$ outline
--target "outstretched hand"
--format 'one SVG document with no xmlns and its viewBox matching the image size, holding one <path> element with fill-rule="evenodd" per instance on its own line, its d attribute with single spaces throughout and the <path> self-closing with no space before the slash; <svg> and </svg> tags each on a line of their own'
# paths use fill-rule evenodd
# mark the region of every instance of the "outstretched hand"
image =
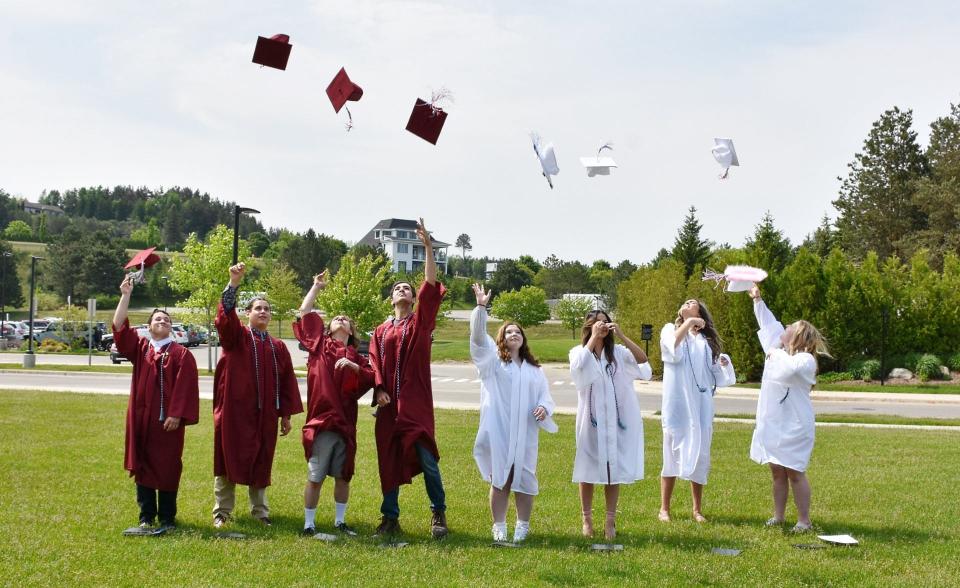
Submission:
<svg viewBox="0 0 960 588">
<path fill-rule="evenodd" d="M 478 283 L 474 283 L 472 287 L 476 297 L 476 301 L 478 306 L 486 306 L 488 303 L 492 295 L 492 291 L 485 291 L 484 286 Z"/>
<path fill-rule="evenodd" d="M 134 281 L 131 275 L 126 275 L 120 285 L 120 291 L 123 296 L 130 296 L 134 287 Z"/>
<path fill-rule="evenodd" d="M 245 263 L 241 262 L 229 268 L 230 278 L 230 284 L 234 287 L 238 287 L 241 283 L 245 275 L 246 269 Z"/>
<path fill-rule="evenodd" d="M 317 288 L 322 290 L 326 287 L 328 274 L 328 269 L 324 269 L 320 274 L 315 275 L 313 279 L 313 283 Z"/>
<path fill-rule="evenodd" d="M 432 247 L 432 241 L 429 233 L 425 227 L 424 221 L 422 217 L 418 221 L 416 230 L 417 236 L 424 245 L 426 247 Z"/>
</svg>

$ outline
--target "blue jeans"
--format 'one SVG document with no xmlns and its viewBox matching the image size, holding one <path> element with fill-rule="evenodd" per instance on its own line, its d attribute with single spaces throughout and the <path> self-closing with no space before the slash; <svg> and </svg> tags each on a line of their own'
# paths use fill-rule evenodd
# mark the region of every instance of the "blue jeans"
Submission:
<svg viewBox="0 0 960 588">
<path fill-rule="evenodd" d="M 445 503 L 445 494 L 439 468 L 437 461 L 428 449 L 417 443 L 415 447 L 423 474 L 426 491 L 431 502 L 431 510 L 435 512 L 444 512 L 446 508 Z M 399 487 L 384 493 L 381 509 L 381 513 L 388 518 L 398 519 L 400 514 L 399 503 Z"/>
</svg>

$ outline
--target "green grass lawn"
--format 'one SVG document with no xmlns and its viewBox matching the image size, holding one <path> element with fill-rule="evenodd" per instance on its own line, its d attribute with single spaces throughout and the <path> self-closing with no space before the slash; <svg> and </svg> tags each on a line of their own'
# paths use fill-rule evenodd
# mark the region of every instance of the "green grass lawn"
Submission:
<svg viewBox="0 0 960 588">
<path fill-rule="evenodd" d="M 878 381 L 860 384 L 836 383 L 823 383 L 817 384 L 816 391 L 843 392 L 899 393 L 934 394 L 960 394 L 960 385 L 950 384 L 888 384 L 881 386 Z M 737 387 L 760 389 L 760 383 L 739 383 Z"/>
<path fill-rule="evenodd" d="M 248 540 L 216 540 L 212 526 L 212 430 L 209 401 L 201 404 L 202 423 L 188 430 L 179 505 L 180 528 L 169 537 L 128 539 L 119 532 L 138 521 L 133 484 L 122 469 L 125 397 L 14 391 L 0 394 L 0 534 L 0 567 L 5 583 L 25 585 L 297 585 L 453 586 L 498 584 L 539 585 L 711 584 L 716 585 L 955 585 L 960 547 L 960 502 L 954 498 L 958 467 L 957 433 L 820 428 L 810 472 L 814 494 L 813 521 L 827 533 L 851 533 L 861 541 L 860 547 L 798 550 L 792 544 L 816 542 L 813 536 L 796 537 L 761 525 L 770 513 L 769 473 L 747 459 L 751 427 L 738 424 L 717 424 L 713 448 L 713 472 L 705 497 L 705 513 L 712 522 L 700 526 L 684 516 L 691 510 L 686 484 L 679 485 L 674 507 L 675 523 L 657 522 L 660 435 L 656 420 L 645 422 L 647 480 L 622 489 L 618 541 L 625 545 L 624 553 L 593 553 L 579 534 L 579 507 L 576 488 L 570 481 L 574 446 L 572 417 L 559 417 L 560 433 L 541 436 L 540 486 L 528 544 L 516 550 L 490 548 L 487 486 L 476 473 L 471 453 L 478 417 L 474 411 L 437 411 L 437 424 L 452 535 L 440 544 L 428 538 L 428 503 L 420 479 L 401 492 L 402 521 L 409 547 L 386 551 L 370 536 L 378 520 L 379 490 L 369 411 L 361 410 L 358 458 L 348 517 L 362 537 L 329 544 L 296 536 L 302 525 L 302 491 L 306 468 L 298 436 L 280 440 L 269 497 L 275 526 L 263 529 L 245 514 L 245 491 L 238 491 L 238 519 L 231 528 L 248 534 Z M 329 486 L 324 488 L 317 517 L 321 530 L 330 531 L 333 508 Z M 739 558 L 712 555 L 712 546 L 743 549 Z M 594 516 L 603 521 L 599 499 Z"/>
<path fill-rule="evenodd" d="M 938 418 L 906 417 L 893 415 L 873 414 L 861 414 L 827 413 L 816 415 L 816 422 L 823 423 L 880 424 L 934 426 L 960 426 L 960 418 Z M 714 416 L 721 418 L 754 419 L 756 415 L 744 413 L 718 413 Z"/>
<path fill-rule="evenodd" d="M 93 366 L 63 364 L 51 365 L 41 364 L 32 369 L 24 368 L 22 363 L 0 363 L 0 369 L 10 369 L 34 371 L 55 371 L 78 372 L 117 373 L 131 373 L 133 367 L 128 363 L 117 365 L 91 365 Z"/>
</svg>

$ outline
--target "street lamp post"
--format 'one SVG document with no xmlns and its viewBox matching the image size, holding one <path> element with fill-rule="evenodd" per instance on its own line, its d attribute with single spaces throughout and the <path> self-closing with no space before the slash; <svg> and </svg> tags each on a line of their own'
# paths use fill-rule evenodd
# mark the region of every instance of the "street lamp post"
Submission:
<svg viewBox="0 0 960 588">
<path fill-rule="evenodd" d="M 29 319 L 29 336 L 28 349 L 23 359 L 23 368 L 34 368 L 36 363 L 36 358 L 33 351 L 33 344 L 35 297 L 36 261 L 45 259 L 37 256 L 31 256 L 31 273 L 30 296 Z"/>
<path fill-rule="evenodd" d="M 241 207 L 238 205 L 234 205 L 234 222 L 233 245 L 233 265 L 237 265 L 238 261 L 239 235 L 239 221 L 241 213 L 248 213 L 259 214 L 261 211 L 251 208 Z"/>
<path fill-rule="evenodd" d="M 2 272 L 0 272 L 0 342 L 4 343 L 3 347 L 5 347 L 4 335 L 5 317 L 6 314 L 5 309 L 5 287 L 7 258 L 12 258 L 13 254 L 9 252 L 3 252 L 0 258 L 0 268 L 2 268 Z"/>
</svg>

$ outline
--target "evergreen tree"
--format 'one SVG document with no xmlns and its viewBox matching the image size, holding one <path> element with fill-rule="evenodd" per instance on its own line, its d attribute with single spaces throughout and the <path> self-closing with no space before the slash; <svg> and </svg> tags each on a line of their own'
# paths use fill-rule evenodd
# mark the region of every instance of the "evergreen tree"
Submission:
<svg viewBox="0 0 960 588">
<path fill-rule="evenodd" d="M 912 110 L 903 111 L 895 107 L 885 112 L 874 124 L 863 146 L 863 151 L 855 155 L 854 161 L 848 164 L 849 172 L 847 178 L 843 179 L 839 197 L 833 203 L 839 213 L 836 225 L 841 245 L 855 260 L 863 259 L 868 251 L 876 251 L 882 259 L 892 255 L 902 255 L 907 245 L 904 240 L 912 232 L 925 227 L 925 216 L 912 200 L 917 181 L 928 173 L 928 163 L 916 140 L 916 134 L 912 129 Z"/>
<path fill-rule="evenodd" d="M 699 237 L 702 227 L 696 217 L 696 208 L 691 206 L 676 238 L 670 255 L 683 265 L 685 278 L 689 279 L 697 267 L 703 267 L 707 265 L 710 259 L 710 242 Z"/>
</svg>

